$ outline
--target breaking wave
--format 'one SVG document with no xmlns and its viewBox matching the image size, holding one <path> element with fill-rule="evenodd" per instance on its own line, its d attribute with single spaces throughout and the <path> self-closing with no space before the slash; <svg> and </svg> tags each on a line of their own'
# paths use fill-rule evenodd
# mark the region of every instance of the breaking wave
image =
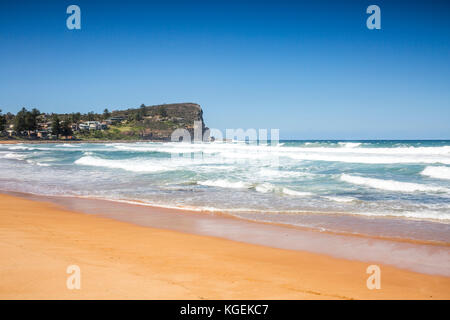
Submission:
<svg viewBox="0 0 450 320">
<path fill-rule="evenodd" d="M 252 186 L 251 184 L 240 181 L 230 181 L 223 179 L 218 179 L 216 180 L 212 180 L 200 181 L 196 183 L 204 186 L 208 186 L 224 188 L 243 189 L 247 189 L 251 187 Z"/>
<path fill-rule="evenodd" d="M 346 148 L 354 148 L 358 147 L 362 145 L 362 143 L 350 142 L 338 142 L 338 144 Z"/>
<path fill-rule="evenodd" d="M 85 156 L 73 162 L 77 165 L 91 166 L 98 167 L 102 167 L 116 169 L 122 169 L 127 171 L 136 172 L 157 172 L 173 170 L 176 168 L 161 164 L 157 164 L 153 161 L 144 160 L 140 161 L 135 159 L 133 160 L 116 160 L 104 159 L 91 156 Z"/>
<path fill-rule="evenodd" d="M 450 180 L 450 167 L 438 166 L 428 166 L 420 173 L 423 175 L 438 179 L 443 179 Z"/>
<path fill-rule="evenodd" d="M 448 188 L 431 186 L 426 185 L 407 182 L 402 182 L 391 180 L 377 179 L 373 178 L 369 178 L 358 176 L 353 176 L 346 174 L 342 174 L 340 178 L 343 181 L 354 184 L 367 186 L 373 188 L 390 191 L 399 192 L 449 192 Z"/>
<path fill-rule="evenodd" d="M 8 153 L 4 155 L 3 158 L 10 159 L 20 160 L 24 160 L 27 156 L 26 154 L 14 153 Z"/>
<path fill-rule="evenodd" d="M 228 144 L 218 143 L 192 144 L 166 143 L 149 145 L 143 144 L 131 145 L 114 145 L 115 150 L 141 152 L 159 152 L 172 154 L 181 153 L 193 153 L 214 154 L 223 158 L 236 159 L 255 159 L 260 160 L 269 159 L 272 157 L 286 157 L 297 160 L 323 161 L 353 163 L 374 164 L 419 163 L 435 163 L 450 164 L 450 146 L 432 147 L 406 147 L 384 148 L 363 147 L 362 143 L 356 142 L 338 142 L 339 148 L 327 146 L 299 147 L 285 146 L 281 144 L 276 146 L 264 145 Z M 304 143 L 305 146 L 313 143 Z"/>
<path fill-rule="evenodd" d="M 277 186 L 269 183 L 265 183 L 257 184 L 247 182 L 239 181 L 231 181 L 223 179 L 219 179 L 215 180 L 198 181 L 197 184 L 207 186 L 218 187 L 222 188 L 243 189 L 253 189 L 257 192 L 262 193 L 276 193 L 281 195 L 296 196 L 302 196 L 300 197 L 308 196 L 312 196 L 313 194 L 309 192 L 303 192 L 290 189 L 285 187 Z"/>
<path fill-rule="evenodd" d="M 331 200 L 336 202 L 347 203 L 357 200 L 354 198 L 350 197 L 346 197 L 330 196 L 325 196 L 326 199 Z"/>
</svg>

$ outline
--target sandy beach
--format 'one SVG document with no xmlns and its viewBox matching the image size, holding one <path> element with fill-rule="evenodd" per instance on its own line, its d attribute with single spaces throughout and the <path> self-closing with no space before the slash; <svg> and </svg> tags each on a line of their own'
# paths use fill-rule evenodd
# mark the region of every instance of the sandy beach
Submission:
<svg viewBox="0 0 450 320">
<path fill-rule="evenodd" d="M 139 226 L 103 217 L 71 211 L 50 203 L 34 201 L 8 195 L 0 195 L 0 280 L 0 299 L 7 299 L 259 299 L 450 299 L 450 279 L 446 277 L 422 274 L 382 265 L 381 290 L 369 290 L 366 286 L 368 263 L 334 258 L 323 255 L 291 250 L 278 249 L 205 236 Z M 67 275 L 66 268 L 70 265 L 78 265 L 81 270 L 81 290 L 69 290 L 66 286 Z"/>
</svg>

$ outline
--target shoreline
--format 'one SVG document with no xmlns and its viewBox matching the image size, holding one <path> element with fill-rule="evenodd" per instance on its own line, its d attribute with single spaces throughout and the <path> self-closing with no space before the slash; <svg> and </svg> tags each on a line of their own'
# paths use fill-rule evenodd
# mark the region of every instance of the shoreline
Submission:
<svg viewBox="0 0 450 320">
<path fill-rule="evenodd" d="M 104 203 L 121 204 L 125 206 L 135 207 L 133 206 L 148 208 L 150 211 L 181 212 L 191 215 L 205 215 L 224 218 L 259 225 L 266 225 L 279 227 L 283 228 L 330 235 L 335 236 L 345 236 L 361 238 L 365 239 L 382 240 L 405 243 L 420 245 L 424 245 L 450 247 L 450 242 L 437 240 L 431 240 L 379 235 L 333 230 L 283 223 L 251 219 L 234 215 L 225 211 L 216 210 L 212 211 L 192 208 L 183 208 L 160 205 L 148 203 L 139 200 L 113 199 L 84 196 L 78 196 L 72 195 L 68 196 L 56 195 L 46 195 L 31 193 L 11 191 L 0 190 L 0 194 L 5 194 L 27 199 L 53 203 L 61 205 L 67 209 L 70 209 L 72 201 L 70 199 L 78 199 L 81 201 L 93 201 L 99 204 Z M 356 214 L 336 212 L 331 211 L 329 212 L 304 212 L 305 215 L 324 214 L 343 216 L 350 216 L 360 218 L 362 217 Z M 376 218 L 388 220 L 396 218 L 388 216 L 380 217 Z M 432 223 L 443 223 L 439 221 L 432 221 Z M 88 210 L 83 213 L 93 213 Z M 100 205 L 98 207 L 109 207 Z"/>
<path fill-rule="evenodd" d="M 382 276 L 382 289 L 369 291 L 366 286 L 368 264 L 352 260 L 338 259 L 324 255 L 300 251 L 280 249 L 205 236 L 140 226 L 104 217 L 65 209 L 57 205 L 0 194 L 0 237 L 1 272 L 0 298 L 5 299 L 96 299 L 120 298 L 177 299 L 450 299 L 450 278 L 416 273 L 381 264 Z M 81 290 L 67 290 L 66 285 L 66 267 L 75 263 L 81 267 L 82 283 Z"/>
<path fill-rule="evenodd" d="M 0 140 L 0 144 L 61 144 L 66 143 L 70 144 L 85 143 L 125 143 L 148 142 L 169 142 L 171 141 L 161 140 L 16 140 L 10 139 L 12 140 Z"/>
<path fill-rule="evenodd" d="M 6 194 L 21 198 L 60 206 L 66 210 L 103 217 L 144 227 L 148 227 L 194 235 L 205 236 L 286 250 L 305 251 L 316 254 L 324 254 L 334 258 L 378 263 L 425 274 L 438 275 L 450 277 L 450 269 L 449 245 L 415 241 L 410 239 L 389 239 L 371 236 L 328 232 L 322 232 L 314 229 L 268 223 L 243 219 L 226 214 L 218 213 L 209 213 L 160 207 L 108 200 L 68 196 L 46 196 L 31 194 L 10 192 Z"/>
</svg>

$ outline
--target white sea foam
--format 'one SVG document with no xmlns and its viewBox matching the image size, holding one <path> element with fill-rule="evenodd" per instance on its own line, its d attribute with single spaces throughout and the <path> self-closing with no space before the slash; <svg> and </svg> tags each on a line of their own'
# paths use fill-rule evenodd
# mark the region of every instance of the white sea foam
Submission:
<svg viewBox="0 0 450 320">
<path fill-rule="evenodd" d="M 256 185 L 248 182 L 240 181 L 232 181 L 221 179 L 211 180 L 201 181 L 197 182 L 197 184 L 206 186 L 210 186 L 223 188 L 242 189 L 249 189 L 254 187 L 254 190 L 261 193 L 275 193 L 287 195 L 292 196 L 299 196 L 303 197 L 312 195 L 312 193 L 293 190 L 285 187 L 281 187 L 268 183 L 256 184 Z"/>
<path fill-rule="evenodd" d="M 275 191 L 275 187 L 272 185 L 268 183 L 262 183 L 264 184 L 257 185 L 255 188 L 256 191 L 259 192 L 263 193 L 267 193 Z"/>
<path fill-rule="evenodd" d="M 287 195 L 294 196 L 306 197 L 307 196 L 312 196 L 313 194 L 309 192 L 303 192 L 294 190 L 284 187 L 281 190 L 282 193 Z"/>
<path fill-rule="evenodd" d="M 281 144 L 273 146 L 271 145 L 259 145 L 240 143 L 197 143 L 193 144 L 183 143 L 171 143 L 146 143 L 131 145 L 113 145 L 116 150 L 144 152 L 187 153 L 193 153 L 200 152 L 204 154 L 214 154 L 218 155 L 222 158 L 239 159 L 245 159 L 270 160 L 271 157 L 289 157 L 296 160 L 327 161 L 339 162 L 377 164 L 404 163 L 437 163 L 450 164 L 450 146 L 434 147 L 408 147 L 386 148 L 368 148 L 357 142 L 340 142 L 341 148 L 325 146 L 314 146 L 310 147 L 311 143 L 305 143 L 305 147 L 286 147 Z"/>
<path fill-rule="evenodd" d="M 349 174 L 341 174 L 341 180 L 352 184 L 368 186 L 368 187 L 390 191 L 399 192 L 450 192 L 447 188 L 413 183 L 390 180 L 379 179 L 348 175 Z"/>
<path fill-rule="evenodd" d="M 11 150 L 27 150 L 30 148 L 25 146 L 19 145 L 15 145 L 13 146 L 9 146 L 8 149 Z"/>
<path fill-rule="evenodd" d="M 26 154 L 14 153 L 8 153 L 3 156 L 3 157 L 7 159 L 24 160 L 27 156 Z"/>
<path fill-rule="evenodd" d="M 256 185 L 255 189 L 257 192 L 264 193 L 275 193 L 287 195 L 292 196 L 298 196 L 302 197 L 314 195 L 312 193 L 308 192 L 303 192 L 294 190 L 284 187 L 276 186 L 272 184 L 268 183 L 263 183 L 261 184 Z"/>
<path fill-rule="evenodd" d="M 355 148 L 361 146 L 362 143 L 348 142 L 338 142 L 338 144 L 346 148 Z"/>
<path fill-rule="evenodd" d="M 358 215 L 374 217 L 393 217 L 408 218 L 424 220 L 435 220 L 445 222 L 450 220 L 450 213 L 431 211 L 407 211 L 397 212 L 390 211 L 386 212 L 354 212 L 351 214 Z"/>
<path fill-rule="evenodd" d="M 33 160 L 26 160 L 27 163 L 39 166 L 46 167 L 50 166 L 50 164 L 40 162 Z"/>
<path fill-rule="evenodd" d="M 346 197 L 330 196 L 325 196 L 325 198 L 336 202 L 348 203 L 357 200 L 354 198 L 350 197 Z"/>
<path fill-rule="evenodd" d="M 174 154 L 203 152 L 204 153 L 218 153 L 223 149 L 215 148 L 207 148 L 198 144 L 179 143 L 176 145 L 166 144 L 162 145 L 160 144 L 138 145 L 133 146 L 125 145 L 115 145 L 114 148 L 118 150 L 124 151 L 143 152 L 158 152 Z"/>
<path fill-rule="evenodd" d="M 146 206 L 152 206 L 182 210 L 205 212 L 224 212 L 236 214 L 238 216 L 243 217 L 238 214 L 249 213 L 282 214 L 300 214 L 311 213 L 311 210 L 265 210 L 241 207 L 235 208 L 220 207 L 200 206 L 183 206 L 163 204 L 132 200 L 105 198 L 101 197 L 85 196 L 85 198 L 96 198 L 111 201 Z M 393 212 L 392 211 L 386 212 L 355 212 L 351 213 L 347 212 L 339 212 L 342 214 L 349 214 L 376 217 L 407 217 L 407 218 L 444 221 L 450 221 L 450 213 L 446 213 L 424 210 L 426 211 L 415 211 Z M 329 212 L 318 211 L 315 213 L 325 214 Z M 262 218 L 255 221 L 264 221 Z M 272 221 L 271 219 L 266 221 Z M 335 211 L 334 213 L 339 213 Z"/>
<path fill-rule="evenodd" d="M 450 167 L 438 166 L 428 166 L 420 173 L 423 175 L 428 176 L 433 178 L 450 180 Z"/>
<path fill-rule="evenodd" d="M 278 170 L 265 168 L 261 168 L 258 174 L 263 177 L 274 178 L 280 178 L 301 177 L 311 177 L 315 176 L 315 174 L 307 172 L 294 171 Z"/>
<path fill-rule="evenodd" d="M 80 165 L 100 167 L 120 169 L 133 172 L 157 172 L 173 170 L 176 168 L 167 165 L 167 163 L 163 164 L 164 163 L 159 164 L 154 161 L 142 160 L 138 159 L 116 160 L 105 159 L 89 156 L 84 156 L 73 163 Z"/>
<path fill-rule="evenodd" d="M 201 181 L 197 182 L 197 184 L 207 186 L 217 187 L 226 188 L 243 189 L 247 189 L 251 187 L 251 184 L 245 182 L 239 181 L 231 181 L 223 179 L 219 179 L 215 180 L 211 180 Z"/>
<path fill-rule="evenodd" d="M 427 155 L 425 150 L 424 153 L 411 154 L 405 153 L 405 154 L 393 152 L 389 152 L 384 153 L 380 151 L 377 153 L 367 149 L 363 150 L 369 152 L 353 152 L 353 150 L 361 150 L 364 148 L 352 149 L 343 148 L 341 149 L 335 149 L 336 151 L 330 151 L 331 148 L 327 148 L 319 151 L 313 151 L 305 150 L 301 152 L 293 153 L 287 153 L 284 155 L 296 160 L 322 161 L 352 163 L 373 164 L 420 163 L 428 163 L 430 164 L 435 163 L 450 164 L 450 155 L 428 154 Z M 338 150 L 343 150 L 346 152 L 337 151 Z"/>
<path fill-rule="evenodd" d="M 381 154 L 390 155 L 402 155 L 406 154 L 413 155 L 443 155 L 450 156 L 450 146 L 432 147 L 408 147 L 386 148 L 369 148 L 365 147 L 357 148 L 338 148 L 326 147 L 322 147 L 312 147 L 308 148 L 300 147 L 291 147 L 281 148 L 278 150 L 297 152 L 309 152 L 346 154 L 368 154 L 377 155 Z"/>
<path fill-rule="evenodd" d="M 70 148 L 75 148 L 79 146 L 72 144 L 65 143 L 61 144 L 55 145 L 55 147 L 59 147 Z"/>
</svg>

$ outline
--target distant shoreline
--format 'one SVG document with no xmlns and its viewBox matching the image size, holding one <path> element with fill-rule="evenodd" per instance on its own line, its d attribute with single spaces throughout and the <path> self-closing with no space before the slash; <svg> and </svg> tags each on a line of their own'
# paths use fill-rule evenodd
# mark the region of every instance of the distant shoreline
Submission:
<svg viewBox="0 0 450 320">
<path fill-rule="evenodd" d="M 159 140 L 0 140 L 0 144 L 20 144 L 24 143 L 27 144 L 45 144 L 66 143 L 70 144 L 85 143 L 125 143 L 148 142 L 169 142 L 171 141 Z"/>
<path fill-rule="evenodd" d="M 74 144 L 79 143 L 125 143 L 148 142 L 172 142 L 169 140 L 163 140 L 141 139 L 133 140 L 129 139 L 121 140 L 70 140 L 47 140 L 29 139 L 31 140 L 23 139 L 0 139 L 0 144 L 19 144 L 23 143 L 28 144 L 41 144 L 64 143 Z M 306 141 L 304 142 L 315 141 L 320 142 L 320 141 L 355 142 L 387 141 L 411 142 L 414 141 L 450 141 L 450 139 L 280 139 L 279 142 L 293 141 L 297 142 Z"/>
</svg>

